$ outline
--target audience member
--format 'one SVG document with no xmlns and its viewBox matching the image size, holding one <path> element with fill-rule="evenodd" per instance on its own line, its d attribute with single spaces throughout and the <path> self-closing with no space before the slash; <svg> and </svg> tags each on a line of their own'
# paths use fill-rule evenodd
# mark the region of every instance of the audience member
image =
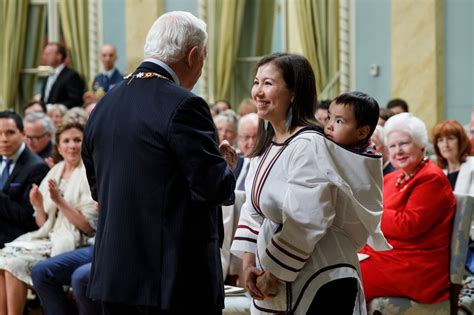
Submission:
<svg viewBox="0 0 474 315">
<path fill-rule="evenodd" d="M 250 164 L 250 160 L 248 157 L 254 148 L 256 143 L 258 127 L 258 115 L 255 113 L 250 113 L 240 118 L 238 125 L 238 131 L 237 146 L 240 153 L 242 155 L 240 160 L 242 161 L 239 171 L 239 160 L 234 173 L 237 179 L 236 185 L 236 189 L 239 190 L 244 191 L 245 180 L 248 170 Z"/>
<path fill-rule="evenodd" d="M 323 127 L 325 126 L 329 119 L 328 114 L 328 110 L 331 103 L 331 100 L 323 100 L 318 102 L 315 108 L 315 118 L 320 122 Z"/>
<path fill-rule="evenodd" d="M 474 157 L 468 156 L 471 149 L 471 144 L 467 135 L 462 125 L 458 122 L 454 120 L 446 120 L 440 122 L 433 127 L 432 133 L 434 148 L 437 160 L 437 164 L 442 168 L 447 175 L 453 191 L 465 194 L 474 195 Z"/>
<path fill-rule="evenodd" d="M 381 107 L 380 110 L 378 124 L 379 125 L 383 127 L 388 119 L 395 114 L 389 109 Z"/>
<path fill-rule="evenodd" d="M 1 157 L 0 173 L 0 248 L 20 235 L 33 230 L 37 228 L 33 214 L 33 208 L 29 200 L 29 192 L 33 184 L 39 184 L 47 173 L 49 169 L 42 159 L 28 149 L 23 140 L 24 136 L 23 122 L 20 116 L 14 112 L 8 111 L 0 112 L 0 153 Z"/>
<path fill-rule="evenodd" d="M 389 157 L 388 150 L 385 144 L 384 129 L 380 124 L 378 124 L 371 138 L 375 145 L 375 149 L 378 153 L 382 155 L 383 160 L 383 164 L 382 166 L 383 170 L 383 174 L 384 176 L 389 173 L 390 173 L 396 170 L 395 169 L 390 161 Z"/>
<path fill-rule="evenodd" d="M 236 143 L 237 133 L 237 125 L 238 121 L 237 116 L 233 110 L 226 110 L 221 112 L 214 118 L 214 122 L 217 130 L 220 144 L 226 139 L 233 147 Z"/>
<path fill-rule="evenodd" d="M 52 120 L 55 127 L 56 128 L 58 128 L 61 122 L 62 118 L 68 110 L 67 107 L 61 104 L 53 104 L 48 106 L 47 114 Z"/>
<path fill-rule="evenodd" d="M 315 76 L 308 61 L 302 56 L 278 53 L 263 57 L 258 63 L 251 95 L 257 104 L 259 120 L 258 136 L 246 182 L 246 200 L 243 206 L 231 253 L 243 258 L 243 267 L 246 287 L 252 297 L 251 314 L 263 312 L 283 314 L 352 314 L 355 310 L 366 311 L 359 283 L 357 249 L 369 242 L 377 248 L 390 249 L 379 229 L 381 210 L 381 191 L 382 175 L 379 158 L 374 158 L 352 152 L 327 139 L 322 135 L 314 117 L 314 102 L 316 98 Z M 357 172 L 358 184 L 365 189 L 363 196 L 358 193 L 359 189 L 347 189 L 348 180 L 353 180 Z M 337 296 L 337 303 L 330 297 Z M 378 117 L 378 110 L 374 122 L 374 127 Z M 348 173 L 342 174 L 344 167 Z"/>
<path fill-rule="evenodd" d="M 91 102 L 86 102 L 83 106 L 83 108 L 86 112 L 88 115 L 89 117 L 90 115 L 94 109 L 97 104 L 97 102 L 95 101 L 89 101 Z"/>
<path fill-rule="evenodd" d="M 48 173 L 39 187 L 34 184 L 29 194 L 30 200 L 35 210 L 34 218 L 39 229 L 22 235 L 12 242 L 6 244 L 0 252 L 0 301 L 6 301 L 6 303 L 0 303 L 0 314 L 22 314 L 27 294 L 27 285 L 32 286 L 31 269 L 34 264 L 45 259 L 73 250 L 78 247 L 84 245 L 88 235 L 92 235 L 95 229 L 98 212 L 97 203 L 93 201 L 87 180 L 84 166 L 81 159 L 81 151 L 83 135 L 83 125 L 79 123 L 61 125 L 56 135 L 57 143 L 54 156 L 57 163 Z M 57 314 L 67 314 L 62 312 Z"/>
<path fill-rule="evenodd" d="M 92 85 L 92 89 L 99 97 L 107 92 L 117 84 L 123 80 L 123 76 L 115 66 L 115 63 L 117 59 L 116 48 L 110 44 L 106 44 L 101 47 L 100 54 L 100 60 L 103 66 L 104 73 L 100 73 L 95 77 Z"/>
<path fill-rule="evenodd" d="M 216 131 L 206 101 L 190 92 L 200 76 L 206 54 L 207 35 L 205 23 L 188 12 L 167 12 L 157 19 L 147 35 L 144 50 L 145 60 L 133 73 L 126 77 L 127 84 L 120 84 L 104 97 L 89 119 L 85 133 L 83 157 L 93 195 L 100 203 L 99 222 L 88 293 L 91 298 L 101 301 L 104 314 L 189 314 L 197 310 L 202 314 L 221 314 L 224 306 L 224 293 L 219 248 L 223 235 L 220 205 L 231 203 L 235 186 L 235 179 L 232 173 L 237 156 L 230 144 L 223 144 L 218 148 Z M 189 284 L 200 286 L 189 295 Z"/>
<path fill-rule="evenodd" d="M 102 315 L 100 303 L 87 298 L 86 291 L 90 276 L 92 258 L 94 249 L 94 245 L 89 245 L 41 261 L 34 265 L 32 269 L 31 276 L 34 288 L 41 302 L 44 315 L 69 314 L 70 307 L 66 293 L 62 286 L 72 286 L 79 315 Z"/>
<path fill-rule="evenodd" d="M 49 75 L 42 89 L 41 101 L 46 104 L 51 104 L 60 103 L 69 108 L 82 105 L 82 96 L 84 92 L 84 82 L 77 72 L 67 66 L 65 62 L 67 57 L 66 47 L 59 43 L 50 43 L 44 48 L 43 57 L 49 66 L 53 67 L 53 71 Z"/>
<path fill-rule="evenodd" d="M 251 113 L 257 113 L 257 110 L 255 102 L 251 99 L 244 99 L 239 105 L 237 112 L 238 116 L 241 117 Z"/>
<path fill-rule="evenodd" d="M 469 126 L 469 132 L 471 144 L 471 151 L 470 155 L 474 155 L 474 107 L 471 113 L 471 116 Z"/>
<path fill-rule="evenodd" d="M 393 114 L 398 114 L 404 112 L 409 112 L 409 108 L 407 103 L 406 101 L 402 99 L 396 98 L 397 99 L 393 99 L 388 102 L 386 108 L 392 111 Z"/>
<path fill-rule="evenodd" d="M 224 111 L 232 109 L 230 102 L 226 100 L 217 100 L 214 105 L 218 110 L 219 113 L 224 112 Z"/>
<path fill-rule="evenodd" d="M 331 103 L 328 110 L 328 120 L 325 126 L 324 131 L 325 136 L 340 145 L 352 151 L 359 153 L 375 154 L 374 144 L 369 140 L 376 127 L 379 115 L 379 106 L 376 100 L 370 96 L 362 92 L 356 91 L 352 92 L 344 93 L 336 97 Z"/>
<path fill-rule="evenodd" d="M 71 109 L 70 109 L 66 112 L 61 121 L 61 124 L 64 124 L 66 122 L 76 121 L 84 125 L 86 125 L 87 122 L 89 117 L 88 113 L 82 108 L 80 107 L 76 107 Z"/>
<path fill-rule="evenodd" d="M 369 258 L 361 262 L 361 270 L 365 294 L 367 301 L 383 296 L 392 297 L 404 297 L 425 304 L 434 304 L 449 298 L 449 270 L 450 242 L 455 206 L 455 199 L 448 180 L 439 167 L 425 157 L 425 149 L 428 142 L 427 131 L 424 122 L 408 113 L 401 113 L 390 118 L 384 126 L 391 163 L 399 170 L 384 176 L 382 228 L 384 235 L 393 247 L 391 251 L 377 252 L 367 246 L 361 252 L 369 255 Z"/>
<path fill-rule="evenodd" d="M 23 110 L 24 116 L 25 116 L 30 113 L 35 112 L 39 112 L 46 113 L 47 111 L 46 105 L 43 103 L 39 101 L 32 101 L 30 102 L 24 106 Z"/>
<path fill-rule="evenodd" d="M 26 115 L 23 121 L 24 125 L 25 142 L 30 150 L 35 153 L 39 155 L 42 159 L 46 159 L 50 157 L 52 153 L 53 144 L 54 140 L 55 127 L 50 117 L 43 113 L 37 112 Z"/>
</svg>

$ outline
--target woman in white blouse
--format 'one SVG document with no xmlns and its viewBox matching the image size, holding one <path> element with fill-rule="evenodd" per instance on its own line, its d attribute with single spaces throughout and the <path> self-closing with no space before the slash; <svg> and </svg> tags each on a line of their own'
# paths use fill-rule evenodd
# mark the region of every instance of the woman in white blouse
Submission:
<svg viewBox="0 0 474 315">
<path fill-rule="evenodd" d="M 88 236 L 92 235 L 95 230 L 98 212 L 96 202 L 92 199 L 81 157 L 81 149 L 84 125 L 75 121 L 68 122 L 63 120 L 63 124 L 59 128 L 56 134 L 56 143 L 53 154 L 57 163 L 48 173 L 39 186 L 34 185 L 30 193 L 30 200 L 35 210 L 35 216 L 38 230 L 22 235 L 12 242 L 6 244 L 0 252 L 0 314 L 17 315 L 23 314 L 27 291 L 27 285 L 32 286 L 31 273 L 32 266 L 40 261 L 74 249 L 86 243 Z"/>
<path fill-rule="evenodd" d="M 381 210 L 381 188 L 382 178 L 380 158 L 370 158 L 347 150 L 325 138 L 314 120 L 313 109 L 316 98 L 315 76 L 309 63 L 304 57 L 291 54 L 272 54 L 259 61 L 252 91 L 252 96 L 257 105 L 259 120 L 257 140 L 245 185 L 246 197 L 231 250 L 236 255 L 243 258 L 245 286 L 253 298 L 251 306 L 252 314 L 282 313 L 293 314 L 365 314 L 365 301 L 361 286 L 357 250 L 367 243 L 378 249 L 390 249 L 379 229 Z M 325 298 L 336 293 L 337 297 Z"/>
</svg>

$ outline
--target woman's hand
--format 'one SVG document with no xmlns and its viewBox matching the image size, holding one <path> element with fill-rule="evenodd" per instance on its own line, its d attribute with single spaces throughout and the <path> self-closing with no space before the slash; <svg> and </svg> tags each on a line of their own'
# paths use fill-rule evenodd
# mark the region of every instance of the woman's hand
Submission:
<svg viewBox="0 0 474 315">
<path fill-rule="evenodd" d="M 263 271 L 262 271 L 254 266 L 247 266 L 243 271 L 244 275 L 245 287 L 252 297 L 253 298 L 257 300 L 262 300 L 264 299 L 264 295 L 260 291 L 257 286 L 257 280 L 259 276 L 263 274 Z"/>
<path fill-rule="evenodd" d="M 48 179 L 48 185 L 50 196 L 52 201 L 57 204 L 57 205 L 63 201 L 62 193 L 61 192 L 57 183 L 54 179 L 50 179 L 49 181 Z"/>
<path fill-rule="evenodd" d="M 274 297 L 277 295 L 278 291 L 278 280 L 271 272 L 267 271 L 261 274 L 261 275 L 257 277 L 256 282 L 256 286 L 260 292 L 265 296 L 263 297 Z"/>
<path fill-rule="evenodd" d="M 30 202 L 35 209 L 42 209 L 43 203 L 43 198 L 42 194 L 39 190 L 39 187 L 35 184 L 33 184 L 31 189 L 29 195 Z"/>
</svg>

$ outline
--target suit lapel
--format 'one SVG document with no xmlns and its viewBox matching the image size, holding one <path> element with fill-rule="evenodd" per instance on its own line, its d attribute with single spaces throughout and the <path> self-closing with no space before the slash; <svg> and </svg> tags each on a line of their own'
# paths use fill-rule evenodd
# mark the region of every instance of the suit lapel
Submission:
<svg viewBox="0 0 474 315">
<path fill-rule="evenodd" d="M 25 147 L 25 148 L 15 163 L 14 169 L 13 170 L 4 186 L 4 188 L 9 187 L 11 182 L 15 179 L 22 170 L 24 170 L 24 166 L 26 165 L 28 159 L 28 155 L 29 153 L 28 148 Z"/>
</svg>

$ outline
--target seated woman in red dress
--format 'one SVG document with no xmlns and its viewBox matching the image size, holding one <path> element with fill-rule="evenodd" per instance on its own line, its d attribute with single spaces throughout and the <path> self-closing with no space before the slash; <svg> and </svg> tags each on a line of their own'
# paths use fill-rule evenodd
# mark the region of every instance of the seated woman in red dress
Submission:
<svg viewBox="0 0 474 315">
<path fill-rule="evenodd" d="M 425 157 L 425 150 L 428 139 L 425 124 L 419 119 L 408 113 L 401 113 L 390 118 L 385 125 L 385 131 L 391 162 L 398 170 L 385 176 L 383 197 L 384 207 L 381 223 L 382 230 L 389 243 L 393 246 L 393 250 L 378 252 L 366 246 L 361 252 L 371 256 L 361 263 L 361 269 L 363 284 L 367 302 L 376 297 L 405 297 L 421 303 L 432 304 L 440 302 L 449 298 L 449 272 L 450 240 L 455 209 L 455 201 L 449 181 L 440 168 Z"/>
</svg>

